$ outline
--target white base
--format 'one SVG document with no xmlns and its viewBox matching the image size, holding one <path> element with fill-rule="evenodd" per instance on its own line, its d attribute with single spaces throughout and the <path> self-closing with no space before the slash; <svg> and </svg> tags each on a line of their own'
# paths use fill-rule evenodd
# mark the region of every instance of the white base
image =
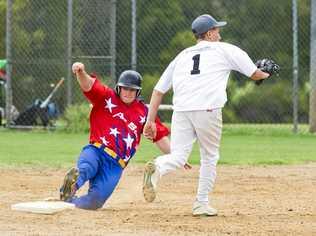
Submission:
<svg viewBox="0 0 316 236">
<path fill-rule="evenodd" d="M 33 202 L 25 202 L 12 205 L 11 204 L 11 208 L 12 210 L 21 211 L 34 213 L 45 214 L 52 214 L 68 209 L 74 209 L 75 205 L 71 203 L 67 203 L 62 201 L 37 201 Z"/>
</svg>

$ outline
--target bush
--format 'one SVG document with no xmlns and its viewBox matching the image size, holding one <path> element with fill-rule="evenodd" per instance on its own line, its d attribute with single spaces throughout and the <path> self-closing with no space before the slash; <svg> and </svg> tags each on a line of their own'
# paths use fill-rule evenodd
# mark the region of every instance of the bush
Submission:
<svg viewBox="0 0 316 236">
<path fill-rule="evenodd" d="M 76 133 L 83 132 L 89 132 L 89 116 L 91 108 L 90 107 L 87 103 L 81 103 L 83 104 L 78 104 L 69 106 L 65 111 L 63 119 L 64 120 L 66 125 L 65 126 L 64 130 L 68 132 Z"/>
<path fill-rule="evenodd" d="M 236 81 L 230 81 L 230 85 L 228 88 L 228 101 L 224 109 L 230 110 L 230 114 L 227 110 L 225 115 L 229 114 L 229 116 L 224 116 L 225 122 L 230 123 L 281 123 L 288 123 L 292 121 L 292 89 L 290 81 L 283 80 L 267 81 L 263 86 L 255 86 L 251 80 L 242 86 L 239 86 Z M 307 113 L 302 108 L 301 113 Z M 301 99 L 302 101 L 307 99 Z"/>
</svg>

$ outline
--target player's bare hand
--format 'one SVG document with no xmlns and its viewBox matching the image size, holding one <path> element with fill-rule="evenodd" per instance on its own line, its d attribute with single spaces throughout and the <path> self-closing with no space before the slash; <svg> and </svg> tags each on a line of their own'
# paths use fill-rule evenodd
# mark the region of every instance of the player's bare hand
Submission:
<svg viewBox="0 0 316 236">
<path fill-rule="evenodd" d="M 83 63 L 79 62 L 75 62 L 72 66 L 72 72 L 75 74 L 79 73 L 85 70 L 85 67 Z"/>
<path fill-rule="evenodd" d="M 156 124 L 154 122 L 148 121 L 147 121 L 144 127 L 143 133 L 145 137 L 151 140 L 153 140 L 156 136 L 157 131 L 156 128 Z"/>
</svg>

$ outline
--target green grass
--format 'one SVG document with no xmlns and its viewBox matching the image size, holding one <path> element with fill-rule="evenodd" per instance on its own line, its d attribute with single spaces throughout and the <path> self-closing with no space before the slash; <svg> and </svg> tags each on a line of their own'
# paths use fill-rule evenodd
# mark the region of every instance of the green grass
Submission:
<svg viewBox="0 0 316 236">
<path fill-rule="evenodd" d="M 37 131 L 33 132 L 29 131 L 14 131 L 2 130 L 0 133 L 0 161 L 1 165 L 44 165 L 57 167 L 64 166 L 68 166 L 72 164 L 76 161 L 76 157 L 80 151 L 81 147 L 88 141 L 86 134 L 69 134 L 58 132 Z"/>
<path fill-rule="evenodd" d="M 224 125 L 221 147 L 221 156 L 219 164 L 238 165 L 259 165 L 282 164 L 296 164 L 316 161 L 316 136 L 307 132 L 307 126 L 300 126 L 300 130 L 298 134 L 292 134 L 290 125 Z M 0 129 L 0 166 L 36 166 L 67 167 L 73 165 L 76 161 L 81 149 L 88 141 L 88 134 L 69 134 L 58 131 L 49 132 L 47 131 L 17 131 Z M 143 163 L 160 154 L 158 149 L 151 143 L 143 138 L 140 148 L 132 162 Z M 194 164 L 199 163 L 199 153 L 198 146 L 195 145 L 189 161 Z"/>
</svg>

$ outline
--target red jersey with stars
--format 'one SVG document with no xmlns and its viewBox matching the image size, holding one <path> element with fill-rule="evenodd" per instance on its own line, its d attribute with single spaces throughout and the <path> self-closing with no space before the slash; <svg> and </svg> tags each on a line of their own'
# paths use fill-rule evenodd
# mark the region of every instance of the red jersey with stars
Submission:
<svg viewBox="0 0 316 236">
<path fill-rule="evenodd" d="M 114 151 L 127 163 L 135 153 L 138 147 L 146 120 L 148 109 L 145 104 L 137 99 L 128 105 L 121 101 L 120 97 L 116 94 L 114 90 L 104 85 L 97 79 L 96 79 L 90 91 L 83 93 L 93 105 L 90 115 L 90 143 L 97 142 L 102 143 L 107 147 Z M 157 135 L 154 142 L 169 134 L 169 130 L 157 118 L 156 122 L 157 130 Z"/>
</svg>

